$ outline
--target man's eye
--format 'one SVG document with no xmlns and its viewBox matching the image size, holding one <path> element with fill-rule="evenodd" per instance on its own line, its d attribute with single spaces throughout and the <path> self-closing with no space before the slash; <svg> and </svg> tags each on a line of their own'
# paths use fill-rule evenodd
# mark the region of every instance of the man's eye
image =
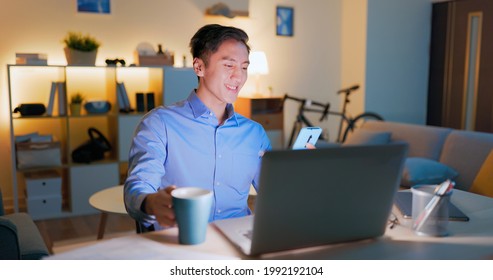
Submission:
<svg viewBox="0 0 493 280">
<path fill-rule="evenodd" d="M 231 68 L 234 66 L 230 64 L 225 64 L 226 67 Z"/>
</svg>

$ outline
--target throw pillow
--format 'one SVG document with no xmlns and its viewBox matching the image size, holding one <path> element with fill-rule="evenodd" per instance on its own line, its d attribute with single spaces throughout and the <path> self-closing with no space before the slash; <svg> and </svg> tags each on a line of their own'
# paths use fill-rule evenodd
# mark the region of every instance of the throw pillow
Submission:
<svg viewBox="0 0 493 280">
<path fill-rule="evenodd" d="M 483 163 L 479 171 L 474 180 L 470 190 L 468 191 L 475 193 L 491 197 L 493 197 L 493 149 Z"/>
<path fill-rule="evenodd" d="M 391 139 L 391 132 L 381 132 L 373 131 L 362 129 L 358 129 L 351 133 L 347 138 L 343 145 L 371 145 L 388 144 Z"/>
<path fill-rule="evenodd" d="M 439 162 L 430 159 L 424 158 L 414 157 L 410 157 L 405 160 L 405 163 L 401 181 L 401 186 L 410 187 L 420 184 L 437 184 L 441 183 L 447 179 L 455 179 L 459 174 L 452 168 Z"/>
</svg>

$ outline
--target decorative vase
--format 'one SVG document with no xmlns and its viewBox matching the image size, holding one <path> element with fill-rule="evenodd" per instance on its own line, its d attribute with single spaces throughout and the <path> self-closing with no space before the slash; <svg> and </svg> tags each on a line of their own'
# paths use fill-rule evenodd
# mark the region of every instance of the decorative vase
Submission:
<svg viewBox="0 0 493 280">
<path fill-rule="evenodd" d="M 95 64 L 97 54 L 97 50 L 96 50 L 89 52 L 80 51 L 73 49 L 68 48 L 64 48 L 64 50 L 67 62 L 68 65 L 81 66 L 94 66 Z"/>
<path fill-rule="evenodd" d="M 70 106 L 70 111 L 72 116 L 80 116 L 81 112 L 81 105 L 83 104 L 79 103 L 71 103 Z"/>
</svg>

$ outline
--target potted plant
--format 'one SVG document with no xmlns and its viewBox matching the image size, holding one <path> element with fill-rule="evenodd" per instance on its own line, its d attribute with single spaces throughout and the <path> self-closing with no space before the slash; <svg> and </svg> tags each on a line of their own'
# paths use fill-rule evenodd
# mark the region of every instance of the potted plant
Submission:
<svg viewBox="0 0 493 280">
<path fill-rule="evenodd" d="M 85 65 L 94 66 L 96 61 L 97 51 L 101 44 L 100 42 L 93 37 L 87 34 L 85 35 L 79 32 L 69 32 L 63 40 L 65 47 L 64 49 L 68 65 Z"/>
<path fill-rule="evenodd" d="M 73 116 L 80 116 L 80 115 L 82 104 L 85 98 L 80 92 L 78 92 L 71 96 L 70 109 L 72 117 Z"/>
</svg>

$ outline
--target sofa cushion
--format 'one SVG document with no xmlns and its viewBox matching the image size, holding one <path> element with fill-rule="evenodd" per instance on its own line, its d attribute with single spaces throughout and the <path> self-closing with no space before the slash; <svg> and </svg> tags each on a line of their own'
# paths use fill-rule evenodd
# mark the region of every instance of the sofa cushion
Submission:
<svg viewBox="0 0 493 280">
<path fill-rule="evenodd" d="M 471 187 L 469 192 L 471 192 L 491 197 L 493 197 L 493 149 L 481 166 L 480 170 L 475 178 Z"/>
<path fill-rule="evenodd" d="M 419 157 L 432 159 L 437 161 L 439 160 L 443 145 L 447 137 L 452 130 L 453 129 L 448 128 L 399 123 L 384 121 L 368 121 L 364 123 L 363 128 L 367 130 L 390 132 L 392 141 L 406 142 L 409 144 L 408 157 Z"/>
<path fill-rule="evenodd" d="M 327 142 L 329 141 L 319 139 L 316 144 L 316 148 L 329 148 L 338 147 L 342 145 L 339 143 L 331 142 Z"/>
<path fill-rule="evenodd" d="M 31 218 L 27 213 L 15 213 L 7 215 L 1 217 L 4 219 L 7 219 L 13 223 L 16 227 L 17 231 L 17 236 L 19 244 L 20 254 L 21 259 L 33 260 L 42 258 L 49 255 L 49 252 L 43 239 L 36 225 Z"/>
<path fill-rule="evenodd" d="M 19 244 L 17 236 L 17 228 L 13 222 L 0 216 L 0 260 L 11 260 L 20 259 L 20 251 Z"/>
<path fill-rule="evenodd" d="M 380 132 L 363 129 L 357 129 L 354 133 L 350 134 L 346 140 L 343 145 L 372 145 L 389 144 L 391 137 L 391 132 Z"/>
<path fill-rule="evenodd" d="M 469 190 L 481 167 L 490 152 L 493 148 L 493 134 L 480 132 L 453 130 L 447 138 L 442 151 L 442 154 L 439 161 L 457 170 L 460 174 L 456 179 L 456 188 L 463 190 Z"/>
<path fill-rule="evenodd" d="M 448 179 L 452 180 L 456 178 L 458 174 L 455 170 L 439 162 L 425 158 L 414 157 L 410 157 L 405 160 L 405 163 L 401 180 L 401 186 L 407 187 L 411 187 L 415 185 L 422 184 L 438 184 Z"/>
</svg>

